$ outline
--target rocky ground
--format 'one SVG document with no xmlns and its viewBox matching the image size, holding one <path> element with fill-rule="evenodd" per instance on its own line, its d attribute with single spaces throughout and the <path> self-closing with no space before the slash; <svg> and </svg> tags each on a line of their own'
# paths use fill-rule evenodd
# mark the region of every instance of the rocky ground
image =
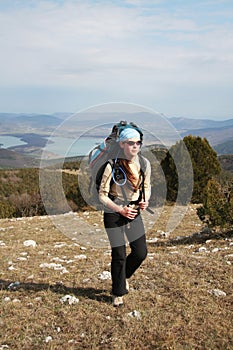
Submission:
<svg viewBox="0 0 233 350">
<path fill-rule="evenodd" d="M 110 250 L 103 227 L 102 216 L 100 212 L 88 211 L 79 214 L 69 213 L 64 215 L 0 220 L 0 313 L 0 349 L 155 349 L 233 349 L 232 316 L 233 237 L 232 232 L 212 232 L 204 227 L 196 215 L 196 206 L 191 205 L 186 208 L 166 206 L 162 208 L 154 208 L 155 214 L 145 213 L 144 219 L 147 230 L 148 256 L 146 260 L 130 281 L 130 292 L 125 298 L 124 308 L 114 308 L 111 304 Z"/>
</svg>

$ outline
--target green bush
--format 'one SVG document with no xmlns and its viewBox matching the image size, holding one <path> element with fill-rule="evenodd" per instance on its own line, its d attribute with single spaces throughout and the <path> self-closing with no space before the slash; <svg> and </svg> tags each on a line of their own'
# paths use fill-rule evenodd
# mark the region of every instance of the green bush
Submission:
<svg viewBox="0 0 233 350">
<path fill-rule="evenodd" d="M 205 194 L 203 204 L 200 208 L 197 209 L 197 213 L 200 219 L 210 227 L 232 228 L 233 222 L 233 183 L 229 184 L 229 183 L 222 185 L 215 179 L 213 178 L 208 181 L 205 191 Z"/>
</svg>

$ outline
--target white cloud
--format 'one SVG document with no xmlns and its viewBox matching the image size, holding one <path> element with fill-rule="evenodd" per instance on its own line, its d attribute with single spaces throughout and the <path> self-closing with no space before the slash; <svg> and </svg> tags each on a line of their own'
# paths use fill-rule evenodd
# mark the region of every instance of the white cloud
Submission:
<svg viewBox="0 0 233 350">
<path fill-rule="evenodd" d="M 145 2 L 134 0 L 125 1 L 126 6 L 106 2 L 72 1 L 67 0 L 63 5 L 58 5 L 54 2 L 35 1 L 34 6 L 10 8 L 0 12 L 0 73 L 2 86 L 20 85 L 41 86 L 71 86 L 79 88 L 86 87 L 106 89 L 111 88 L 116 91 L 136 91 L 139 96 L 142 89 L 147 92 L 151 89 L 158 90 L 158 86 L 182 84 L 206 85 L 215 83 L 228 84 L 233 78 L 233 42 L 232 38 L 233 26 L 229 18 L 229 12 L 222 11 L 222 20 L 216 20 L 217 11 L 214 7 L 211 13 L 206 13 L 206 21 L 202 21 L 203 15 L 190 10 L 186 3 L 182 6 L 172 9 L 165 6 L 163 1 Z M 223 20 L 228 18 L 227 23 Z"/>
</svg>

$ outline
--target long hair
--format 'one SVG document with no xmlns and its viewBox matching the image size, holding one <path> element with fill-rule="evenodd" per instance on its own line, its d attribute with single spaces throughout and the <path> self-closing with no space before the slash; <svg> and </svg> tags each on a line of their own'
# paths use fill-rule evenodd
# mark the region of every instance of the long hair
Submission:
<svg viewBox="0 0 233 350">
<path fill-rule="evenodd" d="M 119 161 L 118 162 L 121 167 L 122 167 L 126 174 L 128 180 L 132 185 L 135 192 L 139 189 L 141 181 L 140 180 L 140 176 L 139 179 L 134 175 L 129 165 L 129 161 L 127 159 L 121 158 L 117 160 Z"/>
</svg>

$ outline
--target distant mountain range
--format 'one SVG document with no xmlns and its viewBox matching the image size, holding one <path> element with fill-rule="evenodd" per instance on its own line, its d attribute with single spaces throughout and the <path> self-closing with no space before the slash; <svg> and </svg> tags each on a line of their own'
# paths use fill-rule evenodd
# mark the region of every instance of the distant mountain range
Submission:
<svg viewBox="0 0 233 350">
<path fill-rule="evenodd" d="M 53 131 L 55 127 L 61 124 L 63 115 L 58 116 L 54 115 L 40 114 L 18 114 L 4 113 L 0 113 L 0 134 L 14 134 L 15 132 L 20 133 L 24 132 L 25 133 L 32 132 L 40 134 L 43 133 L 47 133 Z"/>
<path fill-rule="evenodd" d="M 13 151 L 13 153 L 8 153 L 1 149 L 0 158 L 0 167 L 7 165 L 7 157 L 12 164 L 15 155 L 15 164 L 23 162 L 27 166 L 30 164 L 37 164 L 43 147 L 47 141 L 47 139 L 58 127 L 60 137 L 76 137 L 81 133 L 88 130 L 92 130 L 93 126 L 102 124 L 106 121 L 102 113 L 85 113 L 84 117 L 79 118 L 71 124 L 64 122 L 72 116 L 72 113 L 36 114 L 26 114 L 0 113 L 0 145 L 1 143 L 1 136 L 14 136 L 27 143 L 20 146 L 11 147 L 8 151 Z M 204 137 L 206 138 L 219 155 L 233 154 L 233 119 L 220 121 L 205 119 L 194 119 L 177 117 L 167 118 L 167 121 L 174 127 L 177 134 L 183 137 L 189 135 Z M 138 125 L 142 126 L 144 130 L 151 130 L 151 125 L 156 131 L 158 135 L 166 135 L 167 131 L 165 123 L 161 126 L 160 119 L 153 118 L 154 116 L 147 112 L 131 113 L 124 113 L 123 118 L 121 113 L 116 112 L 111 114 L 112 120 L 118 120 L 125 119 L 129 121 L 133 119 Z M 97 136 L 98 128 L 92 131 L 94 134 L 89 133 L 90 136 Z M 26 160 L 21 159 L 17 154 L 21 154 L 21 156 L 26 156 Z M 102 134 L 105 134 L 107 128 L 102 128 Z M 151 120 L 155 120 L 153 126 L 151 124 Z M 36 162 L 32 158 L 37 158 Z"/>
<path fill-rule="evenodd" d="M 178 131 L 182 137 L 189 135 L 204 137 L 208 140 L 211 146 L 215 149 L 218 154 L 233 154 L 233 119 L 230 119 L 221 121 L 217 121 L 205 119 L 197 120 L 199 119 L 177 118 L 170 118 L 169 120 Z"/>
<path fill-rule="evenodd" d="M 220 128 L 224 127 L 233 126 L 233 119 L 223 120 L 219 121 L 206 119 L 194 119 L 178 117 L 171 117 L 173 118 L 169 118 L 169 120 L 178 130 L 182 131 L 201 129 Z"/>
</svg>

